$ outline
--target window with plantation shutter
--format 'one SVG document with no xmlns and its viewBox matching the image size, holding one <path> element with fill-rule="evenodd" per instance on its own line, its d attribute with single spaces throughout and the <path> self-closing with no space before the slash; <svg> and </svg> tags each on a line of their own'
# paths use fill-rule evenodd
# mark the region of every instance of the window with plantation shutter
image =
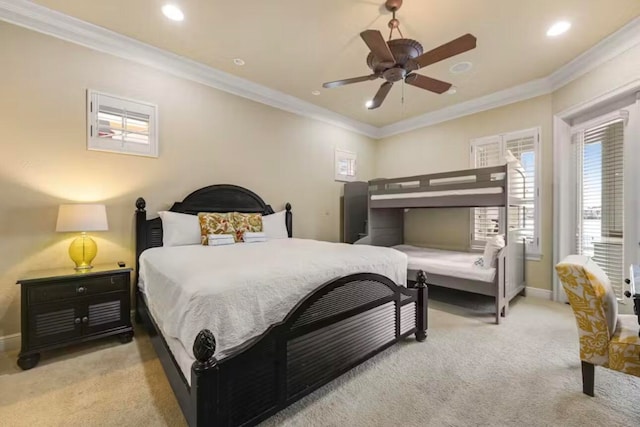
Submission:
<svg viewBox="0 0 640 427">
<path fill-rule="evenodd" d="M 484 247 L 487 240 L 492 237 L 500 233 L 500 208 L 494 207 L 472 208 L 472 229 L 471 244 L 472 248 L 480 249 Z M 472 144 L 472 167 L 475 168 L 487 167 L 500 165 L 503 161 L 502 144 L 501 138 L 497 136 L 475 140 Z"/>
<path fill-rule="evenodd" d="M 157 157 L 158 153 L 157 132 L 157 107 L 151 104 L 122 98 L 93 91 L 88 91 L 88 149 L 93 150 L 106 151 Z"/>
<path fill-rule="evenodd" d="M 613 286 L 618 298 L 622 298 L 624 270 L 624 247 L 623 243 L 624 231 L 623 221 L 624 191 L 623 184 L 624 119 L 619 118 L 574 132 L 572 136 L 577 170 L 577 188 L 576 249 L 579 254 L 588 255 L 605 271 Z"/>
<path fill-rule="evenodd" d="M 526 240 L 528 256 L 538 256 L 540 247 L 538 214 L 539 210 L 539 194 L 538 173 L 540 130 L 536 128 L 522 131 L 508 133 L 474 140 L 471 143 L 471 167 L 476 168 L 501 165 L 506 163 L 506 156 L 508 151 L 519 160 L 524 170 L 525 179 L 518 181 L 512 181 L 511 191 L 515 194 L 523 195 L 524 206 L 509 208 L 509 229 L 519 229 Z M 471 240 L 471 248 L 476 249 L 483 249 L 487 239 L 495 235 L 504 233 L 501 217 L 501 208 L 495 207 L 472 209 Z"/>
<path fill-rule="evenodd" d="M 505 149 L 518 159 L 524 170 L 525 178 L 521 181 L 513 181 L 517 184 L 511 187 L 514 194 L 523 195 L 524 206 L 520 208 L 516 207 L 512 207 L 509 217 L 511 223 L 509 228 L 517 228 L 521 230 L 521 235 L 525 238 L 528 249 L 537 253 L 538 239 L 536 225 L 538 221 L 536 208 L 538 195 L 538 189 L 536 177 L 537 141 L 540 135 L 536 129 L 532 131 L 516 132 L 504 135 L 504 143 Z M 518 213 L 518 209 L 523 210 Z"/>
</svg>

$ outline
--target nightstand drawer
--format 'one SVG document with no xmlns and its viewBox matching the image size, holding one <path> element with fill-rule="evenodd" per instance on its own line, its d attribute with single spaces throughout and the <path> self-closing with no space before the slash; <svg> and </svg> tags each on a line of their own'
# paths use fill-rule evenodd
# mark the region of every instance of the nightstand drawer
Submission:
<svg viewBox="0 0 640 427">
<path fill-rule="evenodd" d="M 116 275 L 100 278 L 91 278 L 93 279 L 79 281 L 79 285 L 85 289 L 83 294 L 88 295 L 92 295 L 109 292 L 118 291 L 124 291 L 129 289 L 129 284 L 127 280 L 130 276 L 128 275 Z"/>
<path fill-rule="evenodd" d="M 72 298 L 79 295 L 76 283 L 56 283 L 58 284 L 31 286 L 28 290 L 29 303 L 33 304 L 56 301 Z"/>
<path fill-rule="evenodd" d="M 112 275 L 112 276 L 85 278 L 68 282 L 59 282 L 54 284 L 46 285 L 31 286 L 28 291 L 30 304 L 36 304 L 44 302 L 50 302 L 88 295 L 92 295 L 115 291 L 123 291 L 128 289 L 127 279 L 128 275 Z"/>
</svg>

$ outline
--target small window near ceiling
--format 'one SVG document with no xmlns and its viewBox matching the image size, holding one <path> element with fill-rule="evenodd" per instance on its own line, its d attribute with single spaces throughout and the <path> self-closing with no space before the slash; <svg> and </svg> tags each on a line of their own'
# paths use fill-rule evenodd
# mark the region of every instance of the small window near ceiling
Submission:
<svg viewBox="0 0 640 427">
<path fill-rule="evenodd" d="M 356 181 L 356 153 L 351 152 L 339 149 L 335 149 L 335 180 L 345 182 Z"/>
<path fill-rule="evenodd" d="M 157 106 L 153 104 L 124 98 L 89 90 L 87 106 L 88 114 L 88 149 L 153 157 L 158 157 L 157 118 Z"/>
</svg>

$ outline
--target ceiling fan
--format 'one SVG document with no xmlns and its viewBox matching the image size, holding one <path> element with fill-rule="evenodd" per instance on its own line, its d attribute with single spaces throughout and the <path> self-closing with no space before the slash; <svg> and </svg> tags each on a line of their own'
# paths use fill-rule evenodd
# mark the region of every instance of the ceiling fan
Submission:
<svg viewBox="0 0 640 427">
<path fill-rule="evenodd" d="M 366 106 L 370 109 L 375 109 L 381 106 L 394 83 L 403 80 L 407 84 L 439 94 L 446 92 L 451 88 L 452 84 L 415 73 L 415 71 L 424 67 L 473 49 L 476 47 L 476 39 L 472 34 L 467 34 L 425 53 L 422 45 L 418 42 L 404 37 L 399 27 L 401 22 L 395 17 L 397 10 L 402 6 L 403 0 L 386 0 L 385 7 L 394 14 L 388 25 L 390 29 L 389 41 L 385 42 L 380 30 L 365 30 L 360 35 L 371 51 L 367 57 L 367 65 L 374 72 L 370 75 L 323 83 L 323 88 L 333 88 L 355 83 L 373 80 L 380 78 L 386 80 L 382 85 L 374 97 Z M 392 39 L 394 30 L 397 30 L 401 38 Z"/>
</svg>

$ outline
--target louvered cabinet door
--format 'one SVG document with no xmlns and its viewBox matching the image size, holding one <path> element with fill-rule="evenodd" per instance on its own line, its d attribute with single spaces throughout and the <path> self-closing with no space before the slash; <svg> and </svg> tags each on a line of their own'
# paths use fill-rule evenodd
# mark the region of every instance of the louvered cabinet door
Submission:
<svg viewBox="0 0 640 427">
<path fill-rule="evenodd" d="M 74 340 L 82 335 L 82 307 L 75 301 L 69 302 L 60 302 L 48 304 L 41 304 L 32 306 L 29 311 L 28 321 L 29 335 L 29 347 L 33 349 L 40 347 Z"/>
<path fill-rule="evenodd" d="M 85 313 L 82 319 L 83 329 L 83 334 L 87 335 L 96 334 L 114 329 L 121 328 L 129 322 L 129 295 L 125 292 L 114 292 L 105 294 L 93 296 L 86 304 Z"/>
</svg>

